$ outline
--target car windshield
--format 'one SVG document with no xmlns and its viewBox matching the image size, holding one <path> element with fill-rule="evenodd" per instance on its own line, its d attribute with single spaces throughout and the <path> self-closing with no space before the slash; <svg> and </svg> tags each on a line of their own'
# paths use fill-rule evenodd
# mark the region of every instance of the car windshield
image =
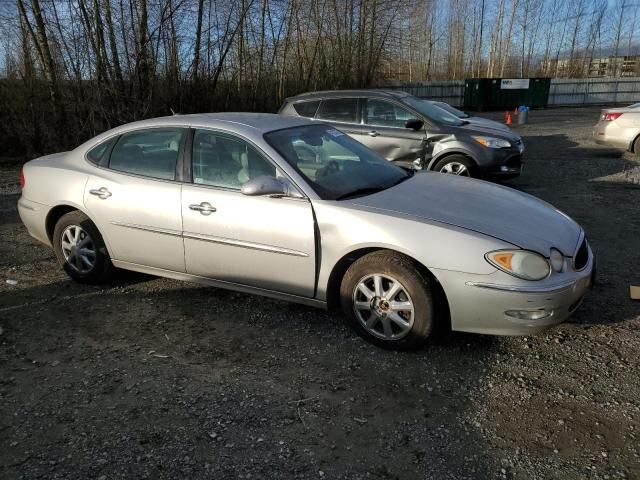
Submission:
<svg viewBox="0 0 640 480">
<path fill-rule="evenodd" d="M 429 120 L 430 120 L 438 124 L 457 126 L 461 126 L 467 123 L 454 115 L 439 107 L 432 102 L 412 96 L 402 97 L 401 101 L 414 109 Z"/>
<path fill-rule="evenodd" d="M 327 200 L 338 200 L 370 194 L 389 188 L 412 176 L 414 172 L 397 167 L 342 132 L 326 125 L 309 125 L 270 132 L 264 135 L 265 140 L 282 155 L 282 157 L 302 175 L 321 198 Z"/>
<path fill-rule="evenodd" d="M 458 109 L 444 102 L 433 102 L 436 106 L 441 108 L 454 115 L 461 119 L 469 118 L 469 115 L 465 112 Z"/>
</svg>

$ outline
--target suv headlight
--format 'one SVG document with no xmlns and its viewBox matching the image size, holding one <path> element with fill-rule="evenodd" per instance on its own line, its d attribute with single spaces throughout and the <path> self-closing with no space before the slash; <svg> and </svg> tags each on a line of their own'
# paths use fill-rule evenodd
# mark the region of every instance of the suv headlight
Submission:
<svg viewBox="0 0 640 480">
<path fill-rule="evenodd" d="M 547 277 L 550 272 L 550 265 L 546 258 L 536 253 L 525 250 L 500 250 L 487 253 L 485 257 L 488 262 L 497 268 L 509 274 L 522 279 L 529 280 L 541 280 Z"/>
<path fill-rule="evenodd" d="M 506 140 L 493 137 L 479 136 L 471 136 L 475 141 L 488 148 L 492 148 L 496 149 L 503 148 L 507 148 L 511 147 L 511 143 Z"/>
</svg>

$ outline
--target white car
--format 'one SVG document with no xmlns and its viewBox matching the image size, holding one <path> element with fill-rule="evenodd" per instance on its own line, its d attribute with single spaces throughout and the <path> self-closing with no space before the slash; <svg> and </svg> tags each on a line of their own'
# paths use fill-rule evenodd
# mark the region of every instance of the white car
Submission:
<svg viewBox="0 0 640 480">
<path fill-rule="evenodd" d="M 617 147 L 635 154 L 638 159 L 640 159 L 640 102 L 627 107 L 603 109 L 598 122 L 595 126 L 593 132 L 593 136 L 596 143 Z"/>
</svg>

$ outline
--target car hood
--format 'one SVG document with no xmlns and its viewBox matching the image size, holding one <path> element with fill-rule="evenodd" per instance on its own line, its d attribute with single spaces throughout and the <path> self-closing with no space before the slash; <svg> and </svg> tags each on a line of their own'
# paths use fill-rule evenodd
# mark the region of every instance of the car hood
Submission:
<svg viewBox="0 0 640 480">
<path fill-rule="evenodd" d="M 536 251 L 548 257 L 551 247 L 558 248 L 566 257 L 574 254 L 582 230 L 580 226 L 566 215 L 547 203 L 537 198 L 510 188 L 484 181 L 431 172 L 420 172 L 396 186 L 374 194 L 345 201 L 355 206 L 382 211 L 387 214 L 401 216 L 406 215 L 472 230 L 504 241 L 524 249 Z"/>
<path fill-rule="evenodd" d="M 504 131 L 510 131 L 509 127 L 499 122 L 481 117 L 474 116 L 463 119 L 467 121 L 472 125 L 476 125 L 481 127 L 485 127 L 497 130 Z"/>
<path fill-rule="evenodd" d="M 473 122 L 468 123 L 468 124 L 458 127 L 470 135 L 482 135 L 495 137 L 508 140 L 514 143 L 521 139 L 521 137 L 510 129 L 497 128 L 488 124 L 481 124 Z"/>
</svg>

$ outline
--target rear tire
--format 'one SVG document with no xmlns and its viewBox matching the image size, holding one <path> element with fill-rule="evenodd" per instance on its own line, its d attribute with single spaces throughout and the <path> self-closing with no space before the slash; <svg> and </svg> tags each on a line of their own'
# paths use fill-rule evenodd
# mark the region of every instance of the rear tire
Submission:
<svg viewBox="0 0 640 480">
<path fill-rule="evenodd" d="M 93 222 L 83 213 L 79 211 L 73 211 L 62 216 L 56 224 L 53 235 L 52 242 L 57 259 L 67 274 L 74 280 L 78 282 L 92 284 L 102 284 L 107 282 L 112 278 L 114 269 L 102 236 Z"/>
<path fill-rule="evenodd" d="M 635 156 L 637 160 L 640 160 L 640 136 L 638 136 L 635 141 L 634 143 L 634 147 L 633 148 Z"/>
<path fill-rule="evenodd" d="M 433 170 L 440 173 L 445 173 L 469 177 L 475 177 L 476 171 L 476 166 L 473 161 L 461 154 L 452 154 L 438 161 L 434 167 Z"/>
<path fill-rule="evenodd" d="M 347 323 L 361 336 L 368 341 L 380 347 L 395 350 L 413 350 L 421 347 L 434 330 L 436 325 L 433 295 L 428 279 L 423 276 L 411 259 L 397 253 L 383 250 L 363 256 L 351 265 L 342 279 L 340 291 L 341 308 Z"/>
</svg>

